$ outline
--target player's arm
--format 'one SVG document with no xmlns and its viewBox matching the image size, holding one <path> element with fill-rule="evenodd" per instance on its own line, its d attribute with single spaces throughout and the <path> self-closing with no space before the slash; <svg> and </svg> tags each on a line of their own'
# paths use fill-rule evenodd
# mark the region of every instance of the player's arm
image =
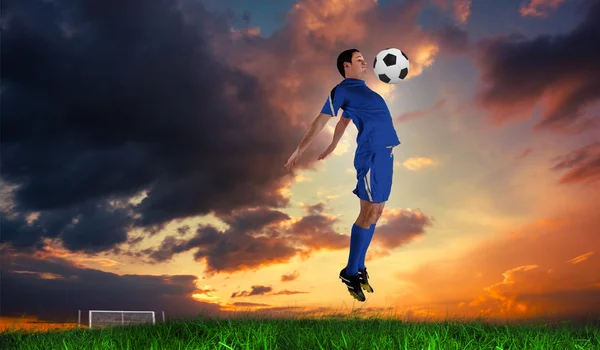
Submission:
<svg viewBox="0 0 600 350">
<path fill-rule="evenodd" d="M 348 125 L 351 120 L 351 118 L 344 116 L 347 114 L 344 112 L 342 116 L 336 125 L 334 132 L 333 139 L 331 143 L 327 148 L 318 158 L 319 161 L 324 159 L 335 150 Z"/>
<path fill-rule="evenodd" d="M 297 149 L 298 154 L 302 154 L 314 139 L 318 133 L 322 130 L 329 120 L 331 118 L 337 116 L 339 109 L 343 107 L 345 102 L 344 89 L 337 84 L 329 93 L 326 100 L 321 109 L 320 113 L 312 123 Z"/>
<path fill-rule="evenodd" d="M 323 106 L 319 115 L 314 119 L 297 148 L 287 161 L 285 167 L 288 171 L 292 169 L 295 164 L 314 139 L 327 123 L 329 119 L 336 116 L 338 111 L 344 104 L 345 100 L 342 92 L 340 91 L 339 86 L 335 86 L 330 92 Z"/>
<path fill-rule="evenodd" d="M 298 154 L 302 154 L 308 147 L 314 139 L 318 134 L 324 127 L 330 119 L 332 117 L 329 115 L 324 113 L 320 113 L 312 122 L 309 128 L 306 132 L 299 145 L 296 151 Z"/>
<path fill-rule="evenodd" d="M 344 112 L 336 125 L 334 132 L 333 139 L 330 146 L 331 147 L 335 148 L 342 137 L 347 127 L 351 120 L 351 118 L 345 116 Z"/>
</svg>

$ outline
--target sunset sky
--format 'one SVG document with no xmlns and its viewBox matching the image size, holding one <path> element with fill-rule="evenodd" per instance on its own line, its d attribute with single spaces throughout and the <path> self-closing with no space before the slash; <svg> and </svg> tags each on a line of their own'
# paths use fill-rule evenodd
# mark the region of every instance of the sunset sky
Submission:
<svg viewBox="0 0 600 350">
<path fill-rule="evenodd" d="M 152 310 L 170 317 L 190 317 L 202 312 L 226 317 L 241 309 L 279 315 L 345 313 L 362 306 L 364 312 L 394 313 L 401 317 L 487 316 L 501 318 L 544 316 L 573 320 L 600 314 L 600 1 L 594 0 L 278 0 L 173 0 L 109 2 L 53 0 L 4 0 L 1 4 L 2 51 L 1 190 L 1 317 L 26 316 L 43 321 L 76 322 L 78 310 Z M 358 47 L 368 63 L 387 46 L 404 50 L 411 62 L 408 78 L 395 86 L 377 82 L 370 63 L 367 84 L 386 99 L 402 144 L 396 149 L 393 190 L 374 235 L 366 263 L 374 290 L 365 303 L 355 302 L 337 276 L 348 260 L 350 230 L 359 210 L 353 161 L 357 131 L 352 123 L 332 156 L 320 162 L 317 157 L 330 142 L 337 118 L 333 118 L 304 155 L 296 171 L 287 174 L 284 165 L 324 103 L 330 90 L 342 79 L 334 65 L 339 52 Z"/>
</svg>

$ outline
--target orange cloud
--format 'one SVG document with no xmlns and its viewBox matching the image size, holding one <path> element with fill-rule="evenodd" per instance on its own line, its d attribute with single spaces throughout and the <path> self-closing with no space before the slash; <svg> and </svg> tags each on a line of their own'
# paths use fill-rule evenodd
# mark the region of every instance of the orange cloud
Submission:
<svg viewBox="0 0 600 350">
<path fill-rule="evenodd" d="M 600 314 L 600 290 L 599 284 L 600 259 L 592 253 L 600 250 L 600 242 L 597 238 L 597 228 L 600 224 L 600 218 L 589 213 L 564 213 L 552 219 L 565 224 L 541 226 L 534 222 L 521 230 L 521 235 L 505 235 L 477 244 L 467 253 L 455 259 L 442 259 L 424 264 L 414 271 L 396 273 L 407 286 L 402 297 L 394 301 L 401 305 L 428 305 L 441 318 L 445 317 L 447 311 L 454 315 L 468 317 L 483 315 L 493 319 L 547 317 L 578 319 Z"/>
<path fill-rule="evenodd" d="M 414 171 L 420 170 L 426 167 L 430 166 L 434 164 L 434 162 L 432 159 L 425 157 L 412 157 L 403 162 L 402 164 L 405 168 L 409 170 Z"/>
<path fill-rule="evenodd" d="M 251 270 L 265 266 L 285 263 L 297 256 L 301 259 L 308 259 L 314 252 L 326 250 L 334 251 L 348 249 L 349 236 L 347 232 L 340 233 L 333 227 L 338 222 L 338 218 L 323 213 L 325 206 L 321 201 L 314 205 L 304 205 L 308 214 L 299 218 L 293 218 L 279 211 L 262 208 L 241 210 L 234 211 L 227 215 L 218 216 L 228 227 L 221 230 L 211 225 L 199 225 L 194 235 L 183 238 L 171 235 L 163 239 L 159 246 L 142 250 L 139 254 L 148 258 L 148 263 L 159 263 L 171 260 L 175 255 L 190 251 L 194 252 L 195 262 L 204 260 L 207 265 L 206 274 L 211 275 L 215 273 L 233 273 L 245 270 Z M 376 241 L 386 249 L 399 247 L 424 234 L 424 227 L 431 225 L 432 220 L 419 211 L 391 209 L 384 212 Z M 281 280 L 293 280 L 298 274 L 286 275 Z"/>
<path fill-rule="evenodd" d="M 257 77 L 268 91 L 272 103 L 279 108 L 284 108 L 296 124 L 305 124 L 311 121 L 320 109 L 330 89 L 342 79 L 335 66 L 335 59 L 342 50 L 353 47 L 358 48 L 369 61 L 382 49 L 388 47 L 397 47 L 407 53 L 411 61 L 410 78 L 420 75 L 426 67 L 432 65 L 439 50 L 437 42 L 432 35 L 422 30 L 418 23 L 418 19 L 425 2 L 419 1 L 378 5 L 376 1 L 338 0 L 334 2 L 326 0 L 303 0 L 296 3 L 287 15 L 287 22 L 284 27 L 268 38 L 259 37 L 215 40 L 213 48 L 217 54 L 232 65 Z M 392 87 L 379 82 L 371 71 L 366 82 L 375 90 L 387 94 Z"/>
<path fill-rule="evenodd" d="M 587 260 L 593 255 L 594 255 L 594 252 L 590 252 L 583 254 L 572 259 L 567 262 L 573 264 L 578 264 L 583 262 Z"/>
<path fill-rule="evenodd" d="M 376 242 L 385 249 L 394 249 L 402 246 L 424 235 L 426 227 L 432 226 L 433 218 L 429 217 L 418 211 L 413 211 L 409 209 L 388 209 L 382 214 L 381 223 L 377 225 L 376 233 L 373 237 L 373 241 Z"/>
<path fill-rule="evenodd" d="M 261 35 L 260 28 L 258 27 L 251 27 L 249 28 L 237 29 L 232 29 L 230 30 L 231 38 L 234 39 L 239 39 L 245 37 L 252 37 L 259 36 Z"/>
<path fill-rule="evenodd" d="M 450 9 L 452 13 L 454 20 L 462 24 L 466 23 L 471 14 L 471 8 L 472 0 L 431 0 L 432 4 L 444 10 Z"/>
<path fill-rule="evenodd" d="M 291 295 L 302 294 L 306 294 L 309 292 L 299 291 L 295 291 L 283 290 L 281 291 L 272 293 L 272 295 Z"/>
<path fill-rule="evenodd" d="M 281 281 L 283 282 L 287 282 L 295 280 L 299 277 L 299 273 L 296 271 L 293 272 L 293 273 L 286 275 L 282 275 L 281 277 Z"/>
<path fill-rule="evenodd" d="M 525 3 L 520 6 L 519 12 L 522 16 L 547 17 L 550 11 L 555 9 L 566 0 L 530 0 L 529 3 Z"/>
<path fill-rule="evenodd" d="M 460 23 L 465 24 L 467 21 L 471 13 L 471 5 L 472 1 L 470 0 L 453 0 L 454 10 L 454 16 L 456 20 Z"/>
</svg>

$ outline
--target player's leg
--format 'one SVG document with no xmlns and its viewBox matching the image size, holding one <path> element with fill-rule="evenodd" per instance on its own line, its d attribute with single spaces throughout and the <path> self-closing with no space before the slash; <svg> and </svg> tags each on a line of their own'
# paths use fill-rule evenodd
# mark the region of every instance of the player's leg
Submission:
<svg viewBox="0 0 600 350">
<path fill-rule="evenodd" d="M 354 163 L 357 173 L 357 185 L 353 192 L 360 198 L 360 212 L 351 229 L 349 256 L 347 265 L 340 272 L 339 278 L 347 285 L 348 290 L 353 297 L 360 301 L 364 301 L 365 297 L 362 291 L 358 274 L 358 263 L 364 242 L 368 234 L 368 230 L 370 226 L 370 217 L 377 212 L 370 204 L 370 195 L 368 187 L 364 179 L 370 173 L 370 169 L 372 165 L 373 153 L 356 153 Z"/>
<path fill-rule="evenodd" d="M 367 251 L 372 239 L 377 224 L 384 210 L 386 202 L 377 203 L 376 211 L 370 216 L 371 220 L 370 221 L 371 223 L 368 232 L 367 236 L 366 236 L 362 245 L 361 252 L 359 259 L 358 266 L 359 271 L 365 268 L 365 263 L 366 255 Z"/>
<path fill-rule="evenodd" d="M 357 184 L 353 192 L 360 199 L 360 212 L 352 227 L 350 241 L 350 248 L 348 262 L 346 269 L 346 273 L 350 276 L 354 276 L 358 275 L 358 269 L 359 261 L 364 244 L 369 234 L 369 230 L 373 221 L 377 214 L 381 204 L 377 203 L 373 203 L 373 197 L 371 191 L 370 185 L 373 163 L 376 154 L 370 152 L 356 153 L 354 163 L 357 173 Z"/>
<path fill-rule="evenodd" d="M 372 198 L 377 204 L 375 213 L 370 216 L 371 224 L 368 233 L 364 239 L 359 260 L 359 264 L 358 268 L 361 285 L 367 292 L 373 293 L 374 291 L 368 280 L 368 275 L 365 264 L 366 254 L 370 245 L 377 224 L 383 212 L 391 191 L 393 172 L 393 149 L 378 152 L 374 155 L 371 169 L 369 183 L 371 190 Z"/>
<path fill-rule="evenodd" d="M 373 214 L 370 227 L 369 228 L 369 234 L 363 246 L 360 259 L 359 260 L 359 270 L 365 268 L 365 260 L 367 251 L 375 231 L 377 223 L 381 217 L 385 207 L 386 201 L 378 203 L 382 205 L 377 206 L 377 211 Z"/>
<path fill-rule="evenodd" d="M 345 268 L 340 271 L 340 279 L 346 284 L 351 295 L 355 298 L 360 301 L 366 300 L 362 289 L 372 292 L 374 291 L 367 283 L 363 286 L 363 281 L 359 272 L 359 260 L 365 243 L 369 236 L 369 228 L 371 223 L 380 211 L 378 207 L 382 207 L 385 203 L 374 203 L 361 198 L 360 201 L 361 210 L 355 222 L 352 227 L 350 242 L 350 246 L 348 262 Z"/>
</svg>

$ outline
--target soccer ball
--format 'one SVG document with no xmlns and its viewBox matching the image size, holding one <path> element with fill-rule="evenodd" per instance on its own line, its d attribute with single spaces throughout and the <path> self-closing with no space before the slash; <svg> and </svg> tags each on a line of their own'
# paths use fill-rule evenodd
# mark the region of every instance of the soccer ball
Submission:
<svg viewBox="0 0 600 350">
<path fill-rule="evenodd" d="M 409 60 L 406 54 L 400 50 L 395 48 L 386 48 L 378 53 L 375 58 L 373 64 L 375 74 L 383 83 L 395 84 L 403 80 L 407 76 L 409 69 Z"/>
</svg>

